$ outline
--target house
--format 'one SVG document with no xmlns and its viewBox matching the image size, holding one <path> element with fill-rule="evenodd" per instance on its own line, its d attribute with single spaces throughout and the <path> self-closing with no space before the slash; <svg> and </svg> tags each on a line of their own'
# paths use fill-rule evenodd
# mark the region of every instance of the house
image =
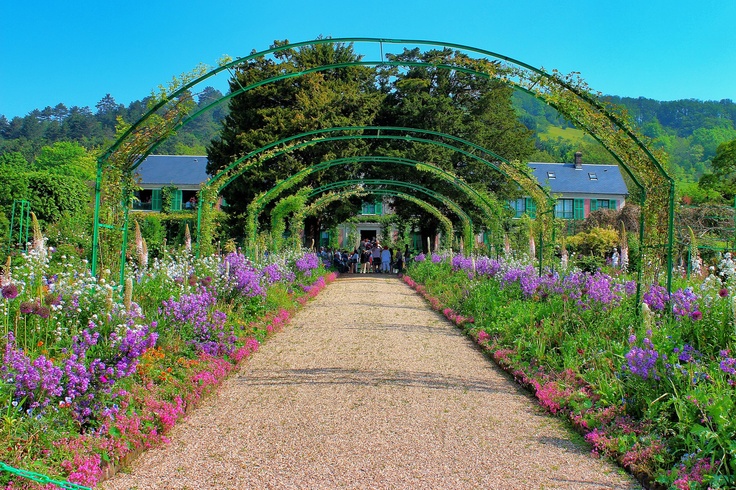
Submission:
<svg viewBox="0 0 736 490">
<path fill-rule="evenodd" d="M 135 177 L 141 190 L 135 192 L 134 210 L 147 210 L 160 211 L 162 203 L 161 198 L 161 189 L 168 186 L 176 187 L 173 193 L 171 207 L 173 211 L 196 208 L 196 196 L 199 189 L 209 178 L 206 169 L 208 160 L 206 156 L 150 155 L 135 169 Z"/>
<path fill-rule="evenodd" d="M 582 164 L 582 153 L 578 152 L 575 155 L 575 163 L 550 163 L 532 162 L 528 164 L 540 184 L 549 190 L 551 195 L 556 198 L 555 217 L 570 220 L 581 220 L 587 218 L 591 212 L 600 209 L 608 209 L 619 210 L 623 207 L 628 196 L 628 190 L 618 165 Z M 521 198 L 509 203 L 517 218 L 526 213 L 531 217 L 536 217 L 536 206 L 531 198 Z"/>
</svg>

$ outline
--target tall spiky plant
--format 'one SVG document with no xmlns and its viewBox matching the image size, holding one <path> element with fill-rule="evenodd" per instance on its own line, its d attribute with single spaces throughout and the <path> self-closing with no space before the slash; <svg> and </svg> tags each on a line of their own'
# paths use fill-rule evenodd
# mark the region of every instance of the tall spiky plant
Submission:
<svg viewBox="0 0 736 490">
<path fill-rule="evenodd" d="M 621 270 L 625 272 L 628 270 L 629 258 L 629 251 L 627 233 L 625 225 L 623 221 L 621 221 L 620 224 L 619 243 L 621 252 L 620 255 L 620 262 Z"/>
<path fill-rule="evenodd" d="M 531 259 L 534 259 L 536 256 L 536 245 L 535 241 L 533 228 L 530 220 L 528 232 L 529 232 L 529 254 Z"/>
<path fill-rule="evenodd" d="M 191 251 L 192 247 L 192 240 L 190 230 L 187 222 L 185 225 L 185 239 L 184 244 L 185 248 L 187 251 Z"/>
<path fill-rule="evenodd" d="M 569 262 L 569 257 L 568 252 L 566 248 L 566 243 L 563 235 L 561 246 L 561 269 L 566 270 L 568 266 Z"/>
<path fill-rule="evenodd" d="M 147 253 L 147 248 L 145 244 L 145 240 L 142 235 L 138 221 L 135 221 L 135 240 L 136 252 L 139 269 L 142 270 L 146 268 L 148 260 Z"/>
<path fill-rule="evenodd" d="M 690 267 L 693 274 L 698 276 L 702 274 L 702 261 L 699 254 L 699 250 L 697 240 L 693 230 L 689 225 L 688 229 L 690 237 Z"/>
<path fill-rule="evenodd" d="M 2 275 L 0 275 L 0 286 L 3 286 L 12 283 L 11 260 L 11 256 L 8 256 L 5 266 L 3 270 Z"/>
<path fill-rule="evenodd" d="M 46 253 L 45 241 L 46 241 L 42 234 L 41 230 L 40 225 L 34 212 L 31 212 L 32 227 L 33 233 L 32 251 L 36 253 L 40 257 L 45 257 Z"/>
</svg>

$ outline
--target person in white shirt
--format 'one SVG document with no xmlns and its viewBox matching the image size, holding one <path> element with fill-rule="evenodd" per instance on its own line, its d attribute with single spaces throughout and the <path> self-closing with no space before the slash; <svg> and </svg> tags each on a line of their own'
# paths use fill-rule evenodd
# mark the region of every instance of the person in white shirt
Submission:
<svg viewBox="0 0 736 490">
<path fill-rule="evenodd" d="M 381 257 L 382 247 L 377 241 L 371 250 L 372 260 L 373 272 L 378 274 L 381 264 Z"/>
<path fill-rule="evenodd" d="M 381 273 L 391 273 L 390 265 L 391 267 L 391 260 L 392 252 L 390 248 L 384 248 L 381 253 Z"/>
</svg>

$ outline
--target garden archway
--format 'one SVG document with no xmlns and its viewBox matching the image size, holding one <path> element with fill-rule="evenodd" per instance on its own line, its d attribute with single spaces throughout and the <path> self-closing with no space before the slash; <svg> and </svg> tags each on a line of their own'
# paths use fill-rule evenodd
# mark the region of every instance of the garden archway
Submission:
<svg viewBox="0 0 736 490">
<path fill-rule="evenodd" d="M 336 192 L 329 191 L 316 199 L 301 211 L 302 218 L 318 212 L 323 207 L 337 200 L 345 199 L 352 196 L 356 196 L 375 195 L 397 197 L 406 201 L 414 203 L 438 219 L 441 227 L 448 237 L 454 237 L 454 228 L 451 221 L 436 207 L 424 200 L 402 191 L 394 189 L 380 189 L 364 190 L 349 189 Z"/>
<path fill-rule="evenodd" d="M 96 188 L 93 246 L 93 273 L 96 269 L 99 233 L 100 223 L 100 194 L 103 169 L 111 164 L 130 176 L 135 164 L 142 159 L 175 128 L 186 122 L 187 106 L 191 99 L 190 89 L 220 73 L 228 71 L 247 61 L 289 49 L 295 49 L 302 46 L 332 43 L 363 43 L 380 48 L 380 59 L 373 61 L 359 61 L 346 64 L 327 65 L 295 73 L 287 73 L 275 78 L 284 79 L 303 75 L 309 72 L 360 65 L 369 66 L 398 65 L 407 67 L 407 63 L 396 63 L 383 53 L 384 45 L 416 45 L 450 48 L 484 58 L 479 59 L 467 57 L 466 63 L 459 65 L 437 63 L 410 64 L 432 66 L 471 73 L 484 77 L 497 79 L 515 88 L 527 91 L 561 111 L 563 115 L 603 143 L 628 172 L 641 182 L 646 191 L 640 232 L 648 248 L 661 247 L 666 248 L 668 289 L 671 285 L 673 227 L 674 215 L 674 182 L 663 169 L 658 160 L 635 133 L 632 124 L 623 116 L 601 102 L 577 76 L 562 76 L 556 72 L 549 73 L 514 59 L 489 51 L 459 44 L 431 41 L 370 38 L 337 38 L 315 40 L 281 45 L 234 60 L 224 59 L 217 68 L 211 70 L 202 66 L 197 73 L 178 81 L 162 91 L 157 102 L 148 113 L 126 131 L 98 160 L 98 176 Z M 217 105 L 236 95 L 237 91 L 223 97 L 211 106 Z M 127 235 L 127 211 L 122 235 Z M 666 244 L 658 241 L 666 234 Z M 274 80 L 264 80 L 259 86 Z M 645 227 L 650 231 L 644 234 Z"/>
<path fill-rule="evenodd" d="M 419 171 L 429 172 L 462 191 L 475 204 L 483 211 L 487 220 L 492 220 L 494 213 L 498 219 L 499 210 L 482 194 L 456 175 L 436 166 L 410 159 L 395 157 L 369 156 L 359 156 L 335 159 L 315 164 L 300 171 L 277 184 L 265 193 L 257 197 L 253 203 L 253 216 L 249 216 L 249 220 L 257 220 L 259 215 L 267 204 L 278 196 L 278 194 L 302 181 L 308 175 L 334 167 L 339 165 L 369 163 L 405 165 L 415 168 Z"/>
</svg>

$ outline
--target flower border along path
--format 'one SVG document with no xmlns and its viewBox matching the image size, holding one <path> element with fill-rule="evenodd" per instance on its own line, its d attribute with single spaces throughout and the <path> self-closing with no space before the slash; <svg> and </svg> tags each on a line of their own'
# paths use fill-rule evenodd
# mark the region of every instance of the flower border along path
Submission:
<svg viewBox="0 0 736 490">
<path fill-rule="evenodd" d="M 213 391 L 243 359 L 249 357 L 270 334 L 280 329 L 290 318 L 294 310 L 319 293 L 336 275 L 321 273 L 315 254 L 296 259 L 297 274 L 290 272 L 285 261 L 265 266 L 262 271 L 238 254 L 230 254 L 223 261 L 200 264 L 187 257 L 180 261 L 169 261 L 144 273 L 137 284 L 139 305 L 131 300 L 132 281 L 128 279 L 123 303 L 84 300 L 91 304 L 77 309 L 92 316 L 87 327 L 72 339 L 72 349 L 53 346 L 57 354 L 32 361 L 34 353 L 23 347 L 37 342 L 8 334 L 2 371 L 3 396 L 18 415 L 5 428 L 32 426 L 36 421 L 44 429 L 28 438 L 4 440 L 8 447 L 1 473 L 3 490 L 31 488 L 54 480 L 70 488 L 92 487 L 145 450 L 167 441 L 166 433 L 207 394 Z M 55 288 L 47 296 L 56 303 L 76 301 L 63 279 L 71 273 L 47 281 L 46 289 Z M 49 390 L 45 371 L 62 373 L 54 380 L 59 389 Z M 108 362 L 107 357 L 111 345 L 114 356 L 123 355 L 128 362 Z M 141 325 L 144 311 L 151 322 L 150 330 Z M 125 321 L 110 329 L 105 325 L 124 316 Z M 30 383 L 40 370 L 44 384 Z M 13 279 L 31 290 L 20 273 Z M 211 293 L 216 285 L 224 300 L 220 301 Z M 76 369 L 56 368 L 56 363 Z M 161 303 L 161 293 L 170 298 Z M 265 318 L 255 320 L 269 310 Z M 49 342 L 38 342 L 38 348 Z M 166 335 L 170 341 L 161 343 Z"/>
<path fill-rule="evenodd" d="M 172 444 L 147 452 L 133 464 L 130 474 L 120 473 L 102 486 L 106 489 L 153 488 L 369 488 L 373 489 L 472 488 L 520 489 L 537 488 L 639 488 L 611 464 L 592 458 L 557 421 L 540 413 L 527 395 L 490 363 L 474 345 L 396 277 L 372 274 L 343 276 L 293 317 L 289 328 L 272 339 L 211 397 L 170 433 Z"/>
</svg>

